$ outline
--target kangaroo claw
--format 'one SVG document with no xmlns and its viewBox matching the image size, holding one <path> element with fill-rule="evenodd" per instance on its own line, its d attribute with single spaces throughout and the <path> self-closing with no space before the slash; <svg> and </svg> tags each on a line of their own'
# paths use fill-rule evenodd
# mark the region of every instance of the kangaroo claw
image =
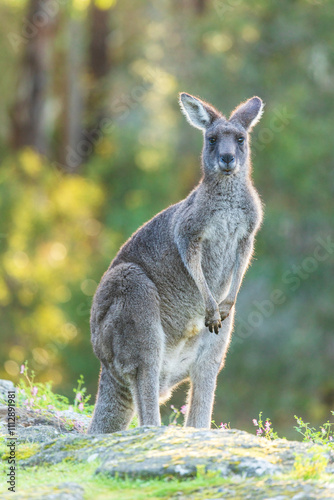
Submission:
<svg viewBox="0 0 334 500">
<path fill-rule="evenodd" d="M 217 335 L 219 332 L 219 328 L 221 328 L 222 324 L 220 319 L 211 321 L 207 320 L 205 323 L 205 326 L 209 328 L 209 330 L 212 334 L 214 331 Z"/>
</svg>

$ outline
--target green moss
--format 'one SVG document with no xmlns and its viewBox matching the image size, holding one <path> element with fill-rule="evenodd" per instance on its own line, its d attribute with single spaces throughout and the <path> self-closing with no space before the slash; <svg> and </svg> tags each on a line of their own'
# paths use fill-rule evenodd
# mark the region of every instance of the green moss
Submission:
<svg viewBox="0 0 334 500">
<path fill-rule="evenodd" d="M 295 477 L 306 480 L 309 479 L 319 479 L 323 473 L 324 473 L 328 463 L 328 458 L 324 456 L 323 451 L 323 447 L 315 446 L 309 449 L 309 455 L 305 457 L 305 455 L 299 454 L 295 454 L 294 470 L 293 473 Z"/>
<path fill-rule="evenodd" d="M 51 442 L 53 443 L 50 443 L 43 445 L 43 449 L 49 449 L 56 445 L 56 442 Z"/>
<path fill-rule="evenodd" d="M 28 443 L 24 444 L 20 444 L 18 448 L 16 456 L 17 460 L 19 460 L 28 459 L 39 451 L 40 445 L 37 443 Z"/>
<path fill-rule="evenodd" d="M 90 444 L 89 440 L 80 440 L 82 439 L 78 440 L 68 444 L 66 444 L 63 446 L 61 447 L 62 451 L 66 451 L 79 450 L 83 448 L 88 447 Z"/>
<path fill-rule="evenodd" d="M 225 456 L 231 469 L 237 472 L 245 457 L 264 458 L 274 463 L 282 459 L 278 456 L 288 452 L 289 467 L 292 468 L 292 450 L 305 451 L 305 456 L 309 456 L 310 447 L 289 448 L 286 443 L 249 439 L 245 436 L 237 435 L 236 439 L 228 440 L 228 445 L 223 449 L 208 439 L 207 442 L 187 437 L 183 439 L 181 434 L 187 432 L 174 429 L 161 432 L 156 430 L 142 434 L 138 431 L 95 439 L 85 436 L 75 436 L 52 442 L 43 447 L 47 456 L 61 459 L 64 454 L 68 456 L 58 464 L 43 464 L 33 467 L 20 468 L 18 486 L 24 485 L 24 492 L 43 489 L 41 496 L 46 495 L 47 488 L 51 489 L 64 482 L 76 483 L 84 488 L 86 499 L 94 496 L 94 500 L 101 500 L 105 498 L 116 499 L 146 500 L 152 498 L 168 499 L 175 496 L 180 491 L 184 498 L 199 499 L 210 498 L 243 499 L 248 495 L 252 498 L 267 498 L 274 491 L 277 496 L 285 494 L 288 499 L 303 491 L 303 487 L 305 475 L 296 476 L 296 471 L 273 478 L 244 478 L 241 482 L 235 476 L 227 479 L 222 478 L 219 471 L 208 469 L 217 467 L 217 462 L 221 462 Z M 92 462 L 85 461 L 86 451 L 92 455 L 101 447 L 112 448 L 113 452 L 120 452 L 119 459 L 124 466 L 129 459 L 133 463 L 156 457 L 169 467 L 173 464 L 186 464 L 192 462 L 193 478 L 181 479 L 169 474 L 159 478 L 132 479 L 128 478 L 116 478 L 106 473 L 94 474 L 101 461 L 98 457 Z M 28 443 L 20 446 L 20 459 L 30 457 L 40 449 L 40 445 Z M 314 483 L 314 489 L 329 476 L 324 474 L 325 461 Z M 310 466 L 317 462 L 317 455 L 313 456 Z M 324 449 L 319 447 L 319 457 L 323 456 Z M 194 464 L 204 464 L 197 466 L 197 473 L 194 469 Z M 85 453 L 80 452 L 85 448 Z"/>
<path fill-rule="evenodd" d="M 36 443 L 18 443 L 15 453 L 15 457 L 18 461 L 29 458 L 38 452 L 40 447 L 40 444 Z M 5 451 L 2 455 L 2 460 L 6 461 L 9 457 L 8 451 L 6 449 Z"/>
</svg>

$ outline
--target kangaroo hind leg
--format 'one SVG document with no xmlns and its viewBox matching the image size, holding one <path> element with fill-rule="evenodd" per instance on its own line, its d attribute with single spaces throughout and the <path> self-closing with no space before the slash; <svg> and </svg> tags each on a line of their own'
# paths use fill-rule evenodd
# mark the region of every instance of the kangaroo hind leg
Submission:
<svg viewBox="0 0 334 500">
<path fill-rule="evenodd" d="M 109 370 L 102 369 L 99 393 L 93 421 L 105 422 L 103 427 L 110 429 L 109 418 L 103 415 L 107 410 L 114 420 L 113 428 L 125 428 L 130 417 L 133 404 L 138 413 L 140 425 L 160 425 L 159 404 L 159 378 L 164 346 L 164 334 L 160 319 L 160 300 L 156 287 L 140 267 L 132 263 L 123 263 L 107 272 L 96 294 L 92 327 L 92 340 L 95 353 Z M 99 430 L 98 424 L 91 427 Z M 113 432 L 108 430 L 101 432 Z"/>
<path fill-rule="evenodd" d="M 131 421 L 134 413 L 134 405 L 131 392 L 128 387 L 118 382 L 109 372 L 106 367 L 102 365 L 99 383 L 98 393 L 93 415 L 92 421 L 87 433 L 110 433 L 126 429 Z"/>
</svg>

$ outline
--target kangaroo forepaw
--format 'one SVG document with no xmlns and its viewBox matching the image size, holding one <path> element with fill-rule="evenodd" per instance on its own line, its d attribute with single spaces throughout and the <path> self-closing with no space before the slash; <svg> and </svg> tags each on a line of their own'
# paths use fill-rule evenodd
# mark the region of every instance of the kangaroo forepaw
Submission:
<svg viewBox="0 0 334 500">
<path fill-rule="evenodd" d="M 212 333 L 214 331 L 217 335 L 219 332 L 219 327 L 220 329 L 222 325 L 221 320 L 215 320 L 211 322 L 206 322 L 205 325 L 206 326 L 208 327 L 210 332 Z"/>
<path fill-rule="evenodd" d="M 205 321 L 205 326 L 207 326 L 212 334 L 214 331 L 217 336 L 218 334 L 219 328 L 221 328 L 222 324 L 220 318 L 206 318 Z"/>
</svg>

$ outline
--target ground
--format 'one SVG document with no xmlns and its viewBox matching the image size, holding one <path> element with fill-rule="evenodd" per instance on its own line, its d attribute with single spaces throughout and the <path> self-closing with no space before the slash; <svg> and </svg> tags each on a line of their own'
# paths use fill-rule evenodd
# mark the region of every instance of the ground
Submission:
<svg viewBox="0 0 334 500">
<path fill-rule="evenodd" d="M 334 499 L 334 447 L 278 439 L 270 440 L 235 429 L 221 429 L 209 430 L 185 428 L 179 426 L 143 427 L 107 435 L 86 435 L 86 430 L 90 417 L 69 410 L 54 412 L 37 412 L 27 408 L 16 408 L 17 421 L 16 430 L 18 438 L 16 446 L 16 493 L 9 491 L 6 476 L 9 472 L 7 424 L 7 406 L 0 406 L 0 451 L 2 458 L 2 480 L 0 484 L 0 499 L 41 499 L 45 500 L 120 499 L 142 500 L 150 498 L 169 499 L 253 499 L 258 500 L 273 499 L 278 500 L 291 499 L 295 500 Z"/>
</svg>

